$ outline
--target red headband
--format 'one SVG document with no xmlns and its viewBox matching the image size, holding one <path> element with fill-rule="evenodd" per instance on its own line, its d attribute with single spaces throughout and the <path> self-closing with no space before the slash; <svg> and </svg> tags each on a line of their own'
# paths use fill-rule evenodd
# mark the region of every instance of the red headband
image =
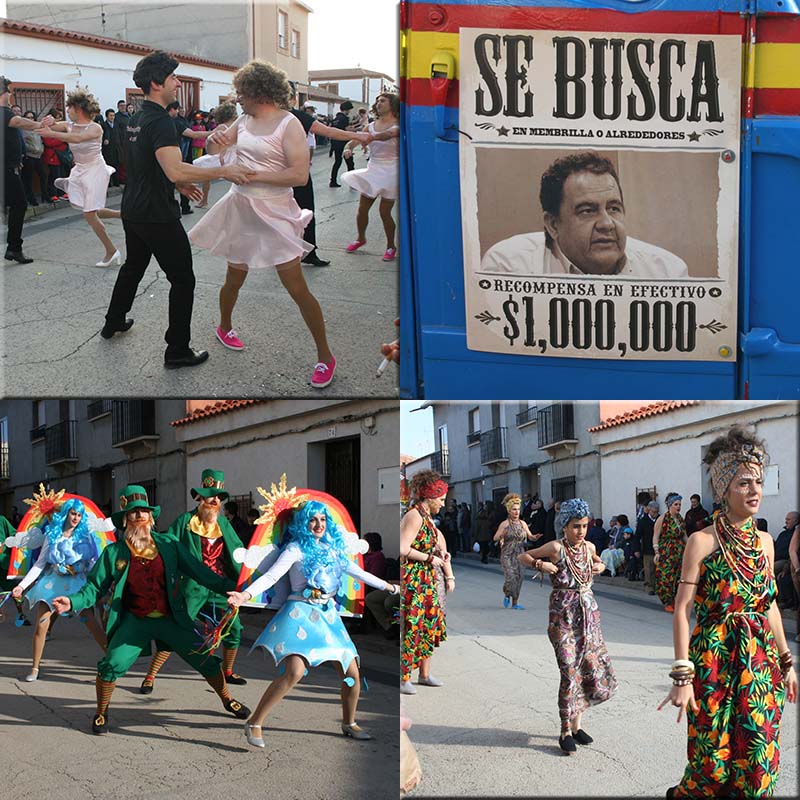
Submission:
<svg viewBox="0 0 800 800">
<path fill-rule="evenodd" d="M 419 499 L 434 499 L 446 495 L 448 490 L 448 484 L 441 479 L 425 485 L 419 490 Z"/>
</svg>

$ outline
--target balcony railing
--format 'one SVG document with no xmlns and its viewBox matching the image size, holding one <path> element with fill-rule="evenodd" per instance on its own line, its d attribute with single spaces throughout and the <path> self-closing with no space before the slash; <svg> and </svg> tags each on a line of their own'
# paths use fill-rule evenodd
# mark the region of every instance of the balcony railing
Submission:
<svg viewBox="0 0 800 800">
<path fill-rule="evenodd" d="M 526 424 L 537 421 L 537 406 L 527 408 L 525 411 L 520 412 L 516 416 L 516 426 L 520 427 Z"/>
<path fill-rule="evenodd" d="M 9 463 L 9 445 L 3 442 L 0 446 L 0 480 L 7 480 L 10 478 Z"/>
<path fill-rule="evenodd" d="M 112 408 L 112 447 L 119 447 L 137 440 L 158 438 L 156 426 L 155 400 L 149 399 L 113 401 Z"/>
<path fill-rule="evenodd" d="M 46 428 L 46 463 L 50 465 L 62 462 L 77 460 L 76 426 L 76 420 L 66 420 Z"/>
<path fill-rule="evenodd" d="M 112 412 L 112 401 L 109 399 L 99 399 L 88 402 L 87 409 L 87 418 L 89 421 L 99 418 Z"/>
<path fill-rule="evenodd" d="M 506 436 L 507 430 L 505 427 L 496 427 L 480 434 L 481 463 L 485 465 L 501 461 L 508 461 Z"/>
<path fill-rule="evenodd" d="M 444 450 L 442 451 L 437 451 L 431 454 L 431 467 L 441 475 L 446 476 L 450 476 L 449 455 L 449 451 Z"/>
<path fill-rule="evenodd" d="M 572 403 L 555 403 L 537 411 L 538 429 L 538 438 L 539 448 L 543 449 L 564 443 L 577 441 L 574 431 L 574 407 Z"/>
<path fill-rule="evenodd" d="M 46 431 L 46 425 L 41 425 L 30 430 L 30 441 L 33 442 L 39 441 L 45 439 Z"/>
<path fill-rule="evenodd" d="M 467 434 L 466 440 L 468 446 L 479 443 L 481 438 L 481 431 L 475 431 Z"/>
</svg>

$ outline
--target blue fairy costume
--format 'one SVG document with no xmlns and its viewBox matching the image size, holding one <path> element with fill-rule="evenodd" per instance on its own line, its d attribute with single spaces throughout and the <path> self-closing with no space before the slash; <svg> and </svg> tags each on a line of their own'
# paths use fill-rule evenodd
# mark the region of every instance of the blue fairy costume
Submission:
<svg viewBox="0 0 800 800">
<path fill-rule="evenodd" d="M 270 588 L 288 572 L 292 591 L 283 605 L 254 643 L 253 648 L 262 647 L 271 654 L 277 667 L 288 655 L 299 655 L 311 666 L 317 666 L 327 661 L 339 662 L 345 671 L 354 658 L 360 663 L 357 651 L 337 611 L 334 600 L 344 575 L 348 574 L 374 588 L 394 590 L 391 584 L 363 570 L 348 557 L 341 532 L 323 504 L 316 501 L 310 501 L 297 511 L 289 527 L 290 540 L 272 566 L 259 578 L 242 590 L 256 596 Z M 308 522 L 314 514 L 323 512 L 327 515 L 326 532 L 318 542 L 308 528 Z"/>
<path fill-rule="evenodd" d="M 43 602 L 53 611 L 52 601 L 55 597 L 73 595 L 86 584 L 87 575 L 99 555 L 95 539 L 88 527 L 85 505 L 78 499 L 69 499 L 45 527 L 43 544 L 38 559 L 19 584 L 23 590 L 35 583 L 32 589 L 24 597 L 32 610 L 38 602 Z M 81 520 L 69 536 L 64 536 L 63 529 L 70 510 L 82 513 Z"/>
</svg>

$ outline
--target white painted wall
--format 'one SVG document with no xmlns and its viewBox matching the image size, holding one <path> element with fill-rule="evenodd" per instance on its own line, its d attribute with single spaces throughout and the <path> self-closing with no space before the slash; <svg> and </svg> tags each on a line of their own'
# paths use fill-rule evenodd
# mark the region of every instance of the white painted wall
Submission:
<svg viewBox="0 0 800 800">
<path fill-rule="evenodd" d="M 78 85 L 85 86 L 97 97 L 103 113 L 107 108 L 116 108 L 117 101 L 125 98 L 125 89 L 136 88 L 132 78 L 133 70 L 142 55 L 113 50 L 108 50 L 77 44 L 19 36 L 5 32 L 0 43 L 4 74 L 13 81 L 28 83 L 63 83 L 67 92 Z M 230 93 L 232 72 L 216 68 L 191 64 L 180 64 L 177 73 L 201 79 L 201 107 L 206 109 L 217 106 L 219 96 Z"/>
</svg>

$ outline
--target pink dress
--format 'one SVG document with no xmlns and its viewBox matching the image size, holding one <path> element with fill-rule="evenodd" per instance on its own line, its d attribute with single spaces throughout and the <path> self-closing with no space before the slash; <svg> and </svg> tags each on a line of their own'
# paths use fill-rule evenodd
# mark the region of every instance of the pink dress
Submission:
<svg viewBox="0 0 800 800">
<path fill-rule="evenodd" d="M 395 137 L 385 141 L 374 141 L 369 145 L 370 157 L 368 168 L 350 171 L 340 176 L 342 182 L 351 188 L 368 197 L 373 198 L 397 199 L 399 191 L 399 138 Z M 370 123 L 368 129 L 370 133 L 376 133 L 374 123 Z M 393 125 L 387 131 L 399 126 Z"/>
<path fill-rule="evenodd" d="M 294 198 L 292 188 L 256 182 L 244 185 L 232 185 L 228 193 L 213 206 L 188 234 L 192 243 L 233 264 L 245 264 L 252 269 L 264 268 L 287 264 L 313 250 L 313 246 L 302 240 L 303 232 L 314 214 L 308 210 L 301 210 Z M 244 116 L 239 123 L 236 150 L 236 163 L 259 170 L 282 171 L 289 167 L 281 141 L 288 125 L 301 125 L 288 111 L 273 133 L 265 136 L 252 134 L 247 129 L 248 116 Z"/>
<path fill-rule="evenodd" d="M 68 177 L 55 179 L 54 183 L 57 188 L 68 194 L 70 205 L 83 211 L 94 211 L 105 208 L 109 178 L 115 172 L 114 168 L 107 165 L 102 156 L 102 134 L 95 139 L 85 142 L 69 144 L 75 161 Z M 68 132 L 84 130 L 90 123 L 82 124 L 67 122 Z"/>
</svg>

